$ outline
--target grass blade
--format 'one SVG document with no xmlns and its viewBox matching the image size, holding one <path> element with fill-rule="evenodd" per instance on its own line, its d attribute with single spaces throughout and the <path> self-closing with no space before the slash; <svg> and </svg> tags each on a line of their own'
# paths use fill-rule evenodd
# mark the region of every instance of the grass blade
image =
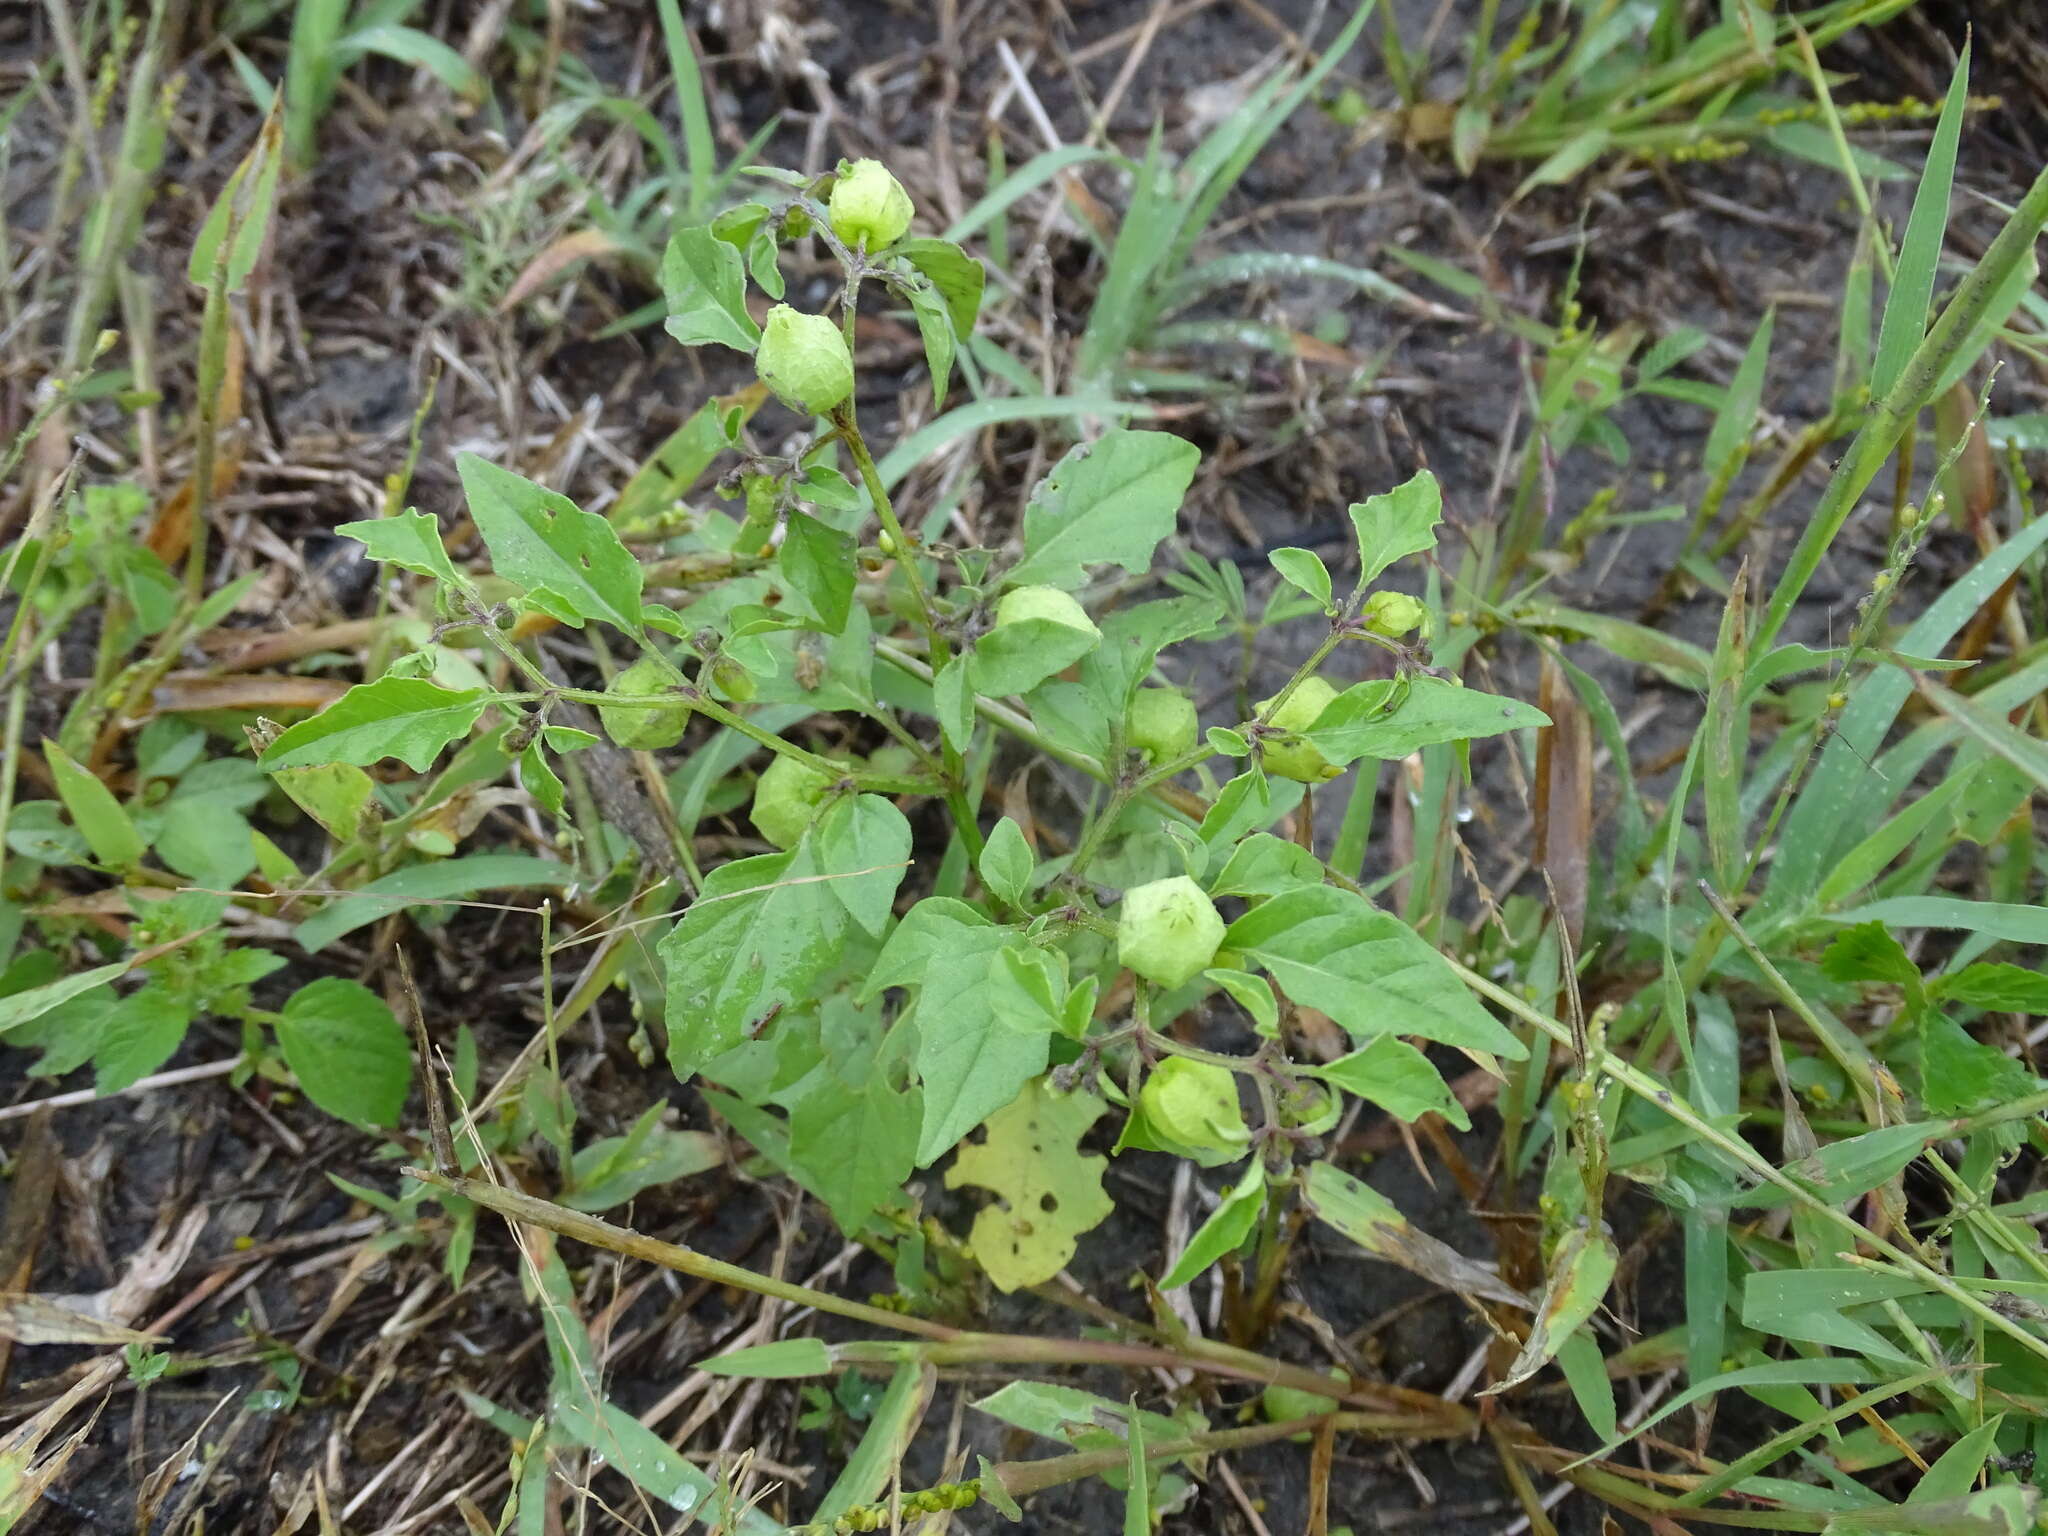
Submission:
<svg viewBox="0 0 2048 1536">
<path fill-rule="evenodd" d="M 1950 87 L 1914 200 L 1882 321 L 1872 383 L 1873 396 L 1883 398 L 1897 384 L 1916 348 L 1921 344 L 1946 227 L 1969 71 L 1970 49 L 1966 43 Z"/>
</svg>

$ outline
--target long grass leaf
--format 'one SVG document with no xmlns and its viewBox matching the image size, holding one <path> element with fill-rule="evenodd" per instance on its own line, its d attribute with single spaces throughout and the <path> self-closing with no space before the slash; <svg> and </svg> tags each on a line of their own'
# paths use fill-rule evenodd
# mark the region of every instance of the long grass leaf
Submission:
<svg viewBox="0 0 2048 1536">
<path fill-rule="evenodd" d="M 1883 316 L 1872 382 L 1873 394 L 1881 398 L 1894 388 L 1923 338 L 1946 227 L 1969 73 L 1970 47 L 1965 45 L 1939 120 L 1915 196 Z"/>
</svg>

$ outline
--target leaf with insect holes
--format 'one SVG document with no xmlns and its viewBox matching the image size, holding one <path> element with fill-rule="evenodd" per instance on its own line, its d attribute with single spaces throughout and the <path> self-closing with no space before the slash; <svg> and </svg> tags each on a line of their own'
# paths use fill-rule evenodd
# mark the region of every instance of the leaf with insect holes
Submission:
<svg viewBox="0 0 2048 1536">
<path fill-rule="evenodd" d="M 1355 531 L 1360 559 L 1359 587 L 1370 585 L 1386 568 L 1401 558 L 1435 548 L 1436 528 L 1441 521 L 1441 491 L 1435 476 L 1425 469 L 1394 489 L 1350 506 L 1348 510 Z"/>
<path fill-rule="evenodd" d="M 411 1084 L 411 1048 L 405 1032 L 383 1000 L 361 984 L 345 978 L 325 977 L 306 984 L 289 998 L 275 1021 L 281 1053 L 309 1098 L 327 1113 L 360 1126 L 393 1126 L 397 1122 Z"/>
<path fill-rule="evenodd" d="M 471 453 L 462 453 L 456 461 L 471 515 L 492 557 L 495 573 L 524 587 L 529 603 L 569 626 L 580 629 L 586 620 L 601 620 L 631 635 L 641 634 L 643 571 L 606 518 L 582 511 L 565 497 Z"/>
<path fill-rule="evenodd" d="M 439 580 L 453 588 L 462 581 L 444 547 L 437 520 L 431 515 L 411 509 L 393 516 L 350 522 L 336 526 L 335 533 L 360 541 L 372 559 Z"/>
<path fill-rule="evenodd" d="M 1177 512 L 1201 457 L 1195 444 L 1167 433 L 1115 428 L 1095 442 L 1072 448 L 1043 480 L 1024 511 L 1024 558 L 1005 577 L 1005 586 L 1048 585 L 1070 589 L 1085 583 L 1088 565 L 1115 563 L 1135 575 L 1148 570 L 1157 544 L 1173 532 Z"/>
<path fill-rule="evenodd" d="M 992 1192 L 998 1199 L 977 1214 L 969 1239 L 975 1257 L 997 1288 L 1006 1293 L 1053 1278 L 1074 1257 L 1079 1236 L 1113 1213 L 1114 1203 L 1101 1186 L 1107 1158 L 1080 1153 L 1077 1143 L 1106 1107 L 1102 1100 L 1084 1093 L 1056 1094 L 1041 1079 L 1030 1082 L 1013 1102 L 986 1119 L 984 1140 L 963 1148 L 944 1179 L 949 1190 L 969 1184 Z"/>
<path fill-rule="evenodd" d="M 1517 700 L 1462 687 L 1446 680 L 1423 675 L 1408 679 L 1404 690 L 1379 680 L 1357 684 L 1338 695 L 1323 712 L 1306 738 L 1334 764 L 1346 764 L 1358 758 L 1399 759 L 1429 745 L 1482 738 L 1552 723 L 1541 710 Z"/>
<path fill-rule="evenodd" d="M 1526 1047 L 1481 1008 L 1437 950 L 1405 923 L 1353 893 L 1325 886 L 1299 888 L 1267 899 L 1230 926 L 1222 944 L 1265 969 L 1291 1001 L 1326 1013 L 1357 1040 L 1367 1041 L 1383 1035 L 1419 1035 L 1445 1044 L 1520 1060 Z"/>
<path fill-rule="evenodd" d="M 484 689 L 450 690 L 419 679 L 388 677 L 356 686 L 320 712 L 280 733 L 258 760 L 266 771 L 340 764 L 367 766 L 395 756 L 415 772 L 426 772 L 443 747 L 467 735 L 495 696 Z"/>
<path fill-rule="evenodd" d="M 1263 1158 L 1255 1155 L 1248 1161 L 1241 1176 L 1223 1196 L 1216 1209 L 1195 1232 L 1169 1271 L 1159 1282 L 1161 1290 L 1173 1290 L 1191 1282 L 1223 1256 L 1238 1249 L 1248 1237 L 1264 1203 L 1266 1182 Z"/>
<path fill-rule="evenodd" d="M 922 237 L 902 239 L 889 249 L 888 256 L 905 260 L 930 281 L 947 308 L 955 337 L 963 340 L 972 334 L 985 286 L 985 270 L 980 262 L 951 241 Z"/>
<path fill-rule="evenodd" d="M 719 343 L 751 356 L 759 342 L 760 330 L 745 307 L 745 274 L 741 252 L 704 225 L 677 229 L 668 242 L 662 265 L 662 283 L 667 309 L 666 329 L 671 336 L 686 345 Z"/>
</svg>

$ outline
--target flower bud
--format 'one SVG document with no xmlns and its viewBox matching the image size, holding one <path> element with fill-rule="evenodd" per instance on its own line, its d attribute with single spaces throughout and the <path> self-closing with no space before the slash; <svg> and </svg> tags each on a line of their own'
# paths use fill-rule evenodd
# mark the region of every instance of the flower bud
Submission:
<svg viewBox="0 0 2048 1536">
<path fill-rule="evenodd" d="M 1194 881 L 1183 875 L 1144 884 L 1126 891 L 1120 908 L 1117 937 L 1119 962 L 1143 978 L 1167 989 L 1182 986 L 1210 965 L 1225 933 L 1225 924 L 1210 899 Z"/>
<path fill-rule="evenodd" d="M 1248 1146 L 1250 1135 L 1239 1104 L 1235 1074 L 1223 1067 L 1177 1055 L 1160 1062 L 1148 1076 L 1140 1095 L 1140 1106 L 1148 1126 L 1161 1137 L 1186 1147 L 1208 1151 L 1230 1151 Z"/>
<path fill-rule="evenodd" d="M 852 359 L 838 324 L 826 316 L 806 313 L 780 303 L 769 310 L 756 353 L 757 374 L 784 404 L 797 411 L 814 415 L 825 414 L 846 400 L 854 389 Z"/>
<path fill-rule="evenodd" d="M 732 702 L 745 702 L 753 698 L 757 690 L 756 679 L 743 665 L 729 656 L 720 653 L 712 660 L 709 677 L 719 695 Z"/>
<path fill-rule="evenodd" d="M 879 160 L 863 159 L 851 163 L 837 175 L 827 209 L 834 234 L 847 246 L 875 253 L 895 243 L 908 231 L 914 211 L 911 199 L 890 171 Z"/>
<path fill-rule="evenodd" d="M 673 707 L 600 707 L 598 712 L 605 731 L 618 746 L 631 750 L 653 750 L 674 746 L 686 733 L 691 711 L 689 705 L 679 700 Z M 672 668 L 658 658 L 650 656 L 641 659 L 614 676 L 605 692 L 623 697 L 642 697 L 668 691 L 678 681 Z"/>
<path fill-rule="evenodd" d="M 1365 629 L 1370 633 L 1389 638 L 1397 638 L 1419 628 L 1427 619 L 1427 610 L 1421 602 L 1410 595 L 1394 591 L 1378 591 L 1368 597 L 1362 613 Z"/>
<path fill-rule="evenodd" d="M 757 780 L 750 817 L 761 836 L 778 848 L 786 849 L 795 845 L 818 815 L 822 799 L 835 781 L 831 776 L 794 757 L 779 754 Z"/>
<path fill-rule="evenodd" d="M 1099 631 L 1080 604 L 1068 593 L 1053 586 L 1023 586 L 1004 594 L 997 605 L 995 622 L 998 627 L 1032 619 L 1045 620 L 1083 631 L 1092 636 L 1099 636 Z"/>
<path fill-rule="evenodd" d="M 1180 758 L 1196 745 L 1199 723 L 1194 702 L 1175 688 L 1143 687 L 1133 696 L 1126 721 L 1126 740 L 1131 747 L 1145 752 L 1155 764 Z"/>
<path fill-rule="evenodd" d="M 1342 772 L 1299 733 L 1310 728 L 1337 694 L 1337 690 L 1322 677 L 1312 676 L 1299 685 L 1267 723 L 1288 734 L 1268 737 L 1262 741 L 1262 759 L 1266 772 L 1307 784 L 1320 783 Z M 1257 708 L 1262 713 L 1272 702 L 1271 698 L 1260 702 Z"/>
</svg>

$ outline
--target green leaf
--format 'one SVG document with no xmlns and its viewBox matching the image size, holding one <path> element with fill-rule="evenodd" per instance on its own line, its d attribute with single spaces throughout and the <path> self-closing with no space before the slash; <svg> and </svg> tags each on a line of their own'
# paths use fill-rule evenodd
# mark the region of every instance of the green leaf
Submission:
<svg viewBox="0 0 2048 1536">
<path fill-rule="evenodd" d="M 70 1001 L 127 973 L 131 966 L 128 962 L 117 962 L 96 967 L 0 997 L 0 1036 L 29 1023 Z"/>
<path fill-rule="evenodd" d="M 1928 1110 L 1938 1114 L 1966 1114 L 2012 1101 L 2036 1091 L 2039 1082 L 2025 1066 L 1999 1050 L 1973 1039 L 1967 1032 L 1940 1012 L 1930 1011 L 1921 1018 L 1919 1032 L 1922 1091 Z"/>
<path fill-rule="evenodd" d="M 1900 1172 L 1928 1147 L 1953 1132 L 1949 1121 L 1914 1122 L 1888 1126 L 1829 1144 L 1804 1163 L 1788 1170 L 1806 1183 L 1827 1203 L 1840 1206 L 1860 1197 Z M 1769 1209 L 1787 1204 L 1792 1197 L 1788 1191 L 1775 1183 L 1742 1192 L 1735 1201 L 1743 1207 Z"/>
<path fill-rule="evenodd" d="M 293 937 L 307 952 L 316 952 L 350 932 L 398 912 L 432 903 L 472 897 L 483 891 L 530 887 L 559 888 L 574 879 L 573 871 L 553 861 L 527 855 L 478 854 L 405 867 L 330 902 L 326 908 L 298 925 Z"/>
<path fill-rule="evenodd" d="M 1428 745 L 1487 737 L 1509 731 L 1550 724 L 1547 714 L 1521 701 L 1466 688 L 1444 679 L 1419 674 L 1408 680 L 1404 694 L 1383 680 L 1363 682 L 1343 691 L 1323 712 L 1306 738 L 1333 763 L 1344 764 L 1358 758 L 1400 759 Z M 1387 707 L 1390 697 L 1398 701 L 1390 711 Z"/>
<path fill-rule="evenodd" d="M 845 1082 L 829 1064 L 812 1076 L 809 1089 L 790 1107 L 790 1156 L 809 1173 L 815 1192 L 827 1205 L 842 1231 L 851 1237 L 863 1231 L 875 1211 L 896 1195 L 915 1167 L 922 1106 L 919 1091 L 894 1087 L 880 1062 L 858 1083 Z"/>
<path fill-rule="evenodd" d="M 1147 1457 L 1143 1418 L 1133 1396 L 1126 1405 L 1125 1428 L 1127 1458 L 1125 1473 L 1127 1481 L 1123 1527 L 1123 1536 L 1153 1536 L 1153 1516 L 1151 1495 L 1152 1481 Z"/>
<path fill-rule="evenodd" d="M 1022 831 L 1013 819 L 1005 817 L 999 820 L 986 839 L 978 866 L 982 881 L 995 895 L 1012 907 L 1020 907 L 1035 867 L 1035 860 Z"/>
<path fill-rule="evenodd" d="M 426 772 L 444 746 L 467 735 L 495 696 L 485 689 L 449 690 L 419 679 L 388 677 L 356 686 L 319 713 L 283 731 L 258 760 L 266 771 L 337 764 L 364 766 L 395 756 L 415 772 Z"/>
<path fill-rule="evenodd" d="M 1332 577 L 1321 559 L 1314 551 L 1302 548 L 1284 547 L 1272 551 L 1268 558 L 1273 567 L 1283 578 L 1313 598 L 1326 613 L 1334 610 Z"/>
<path fill-rule="evenodd" d="M 1166 1275 L 1159 1282 L 1161 1290 L 1172 1290 L 1190 1283 L 1223 1256 L 1238 1249 L 1248 1237 L 1264 1203 L 1266 1182 L 1263 1157 L 1255 1156 L 1249 1160 L 1243 1173 L 1192 1237 Z"/>
<path fill-rule="evenodd" d="M 733 1350 L 699 1362 L 697 1367 L 712 1375 L 764 1379 L 794 1379 L 829 1374 L 837 1368 L 830 1347 L 816 1337 L 801 1337 Z"/>
<path fill-rule="evenodd" d="M 1238 895 L 1252 897 L 1270 897 L 1306 885 L 1321 885 L 1323 876 L 1322 863 L 1311 852 L 1290 841 L 1264 832 L 1254 832 L 1239 843 L 1209 886 L 1210 896 Z"/>
<path fill-rule="evenodd" d="M 218 889 L 232 888 L 256 867 L 253 831 L 243 812 L 263 798 L 271 789 L 271 780 L 256 763 L 247 759 L 222 757 L 200 763 L 183 775 L 163 808 L 163 826 L 154 839 L 157 854 L 170 868 Z"/>
<path fill-rule="evenodd" d="M 1618 1426 L 1612 1381 L 1592 1327 L 1586 1324 L 1566 1338 L 1556 1352 L 1557 1362 L 1589 1426 L 1598 1438 L 1611 1438 Z"/>
<path fill-rule="evenodd" d="M 1871 381 L 1872 399 L 1881 399 L 1890 392 L 1923 339 L 1947 223 L 1962 117 L 1966 104 L 1971 48 L 1966 40 L 1934 133 L 1910 212 L 1882 321 Z"/>
<path fill-rule="evenodd" d="M 872 1410 L 867 1429 L 813 1513 L 811 1525 L 814 1530 L 837 1530 L 848 1509 L 880 1501 L 901 1469 L 912 1439 L 929 1406 L 937 1381 L 936 1367 L 926 1360 L 914 1357 L 902 1360 Z"/>
<path fill-rule="evenodd" d="M 707 1062 L 740 1044 L 749 1025 L 763 1021 L 773 1008 L 803 1000 L 810 985 L 840 962 L 841 941 L 850 922 L 845 905 L 816 876 L 821 872 L 808 840 L 792 852 L 733 861 L 709 874 L 698 897 L 658 947 L 666 972 L 666 1012 L 671 1066 L 685 1082 Z"/>
<path fill-rule="evenodd" d="M 969 675 L 968 657 L 956 654 L 938 671 L 933 684 L 934 709 L 947 744 L 956 751 L 965 751 L 972 739 L 975 718 L 974 693 Z"/>
<path fill-rule="evenodd" d="M 73 759 L 55 742 L 45 737 L 42 748 L 60 796 L 77 829 L 101 865 L 121 871 L 140 862 L 146 846 L 127 813 L 99 777 Z"/>
<path fill-rule="evenodd" d="M 1988 938 L 2035 945 L 2048 945 L 2048 908 L 2006 903 L 1981 902 L 1949 897 L 1916 896 L 1885 899 L 1835 915 L 1830 921 L 1846 924 L 1875 921 L 1890 927 L 1952 929 L 1970 931 Z"/>
<path fill-rule="evenodd" d="M 1269 982 L 1262 976 L 1252 973 L 1215 968 L 1203 972 L 1204 977 L 1237 1001 L 1252 1017 L 1255 1031 L 1268 1038 L 1278 1038 L 1278 1007 Z"/>
<path fill-rule="evenodd" d="M 187 268 L 188 281 L 202 288 L 210 287 L 221 258 L 220 247 L 234 224 L 233 243 L 225 262 L 225 293 L 238 293 L 243 289 L 260 256 L 274 205 L 277 185 L 284 158 L 275 118 L 263 124 L 255 143 L 238 164 L 214 202 L 193 245 Z"/>
<path fill-rule="evenodd" d="M 1701 466 L 1711 478 L 1726 476 L 1746 458 L 1756 427 L 1775 326 L 1775 309 L 1767 309 L 1726 391 L 1711 428 Z"/>
<path fill-rule="evenodd" d="M 1382 1035 L 1364 1048 L 1314 1070 L 1315 1075 L 1377 1105 L 1409 1123 L 1428 1113 L 1440 1114 L 1460 1131 L 1471 1128 L 1466 1112 L 1427 1057 L 1406 1042 L 1391 1035 Z"/>
<path fill-rule="evenodd" d="M 1135 575 L 1149 569 L 1156 544 L 1173 532 L 1176 514 L 1199 462 L 1199 451 L 1193 443 L 1167 433 L 1114 428 L 1097 441 L 1072 448 L 1045 478 L 1024 510 L 1025 556 L 1004 578 L 1007 586 L 1043 584 L 1072 589 L 1085 583 L 1088 565 L 1114 562 Z"/>
<path fill-rule="evenodd" d="M 892 934 L 871 968 L 859 1000 L 865 1002 L 889 987 L 916 988 L 916 999 L 906 1016 L 918 1031 L 915 1065 L 926 1094 L 916 1163 L 927 1167 L 991 1114 L 1010 1103 L 1026 1083 L 1045 1070 L 1057 1014 L 1037 1009 L 1004 963 L 1003 951 L 1024 943 L 1012 930 L 993 924 L 965 903 L 946 898 L 928 898 L 914 906 Z"/>
<path fill-rule="evenodd" d="M 558 821 L 564 816 L 566 786 L 547 759 L 540 743 L 536 741 L 523 748 L 519 758 L 519 783 L 542 809 Z"/>
<path fill-rule="evenodd" d="M 1386 1035 L 1416 1035 L 1459 1047 L 1519 1060 L 1526 1054 L 1523 1045 L 1479 1006 L 1441 955 L 1401 920 L 1352 893 L 1328 887 L 1295 889 L 1259 904 L 1227 930 L 1223 944 L 1261 965 L 1294 1002 L 1325 1012 L 1360 1042 Z"/>
<path fill-rule="evenodd" d="M 933 286 L 927 283 L 907 284 L 907 294 L 923 345 L 932 389 L 934 411 L 942 409 L 953 369 L 956 347 L 956 339 L 949 310 L 944 299 Z"/>
<path fill-rule="evenodd" d="M 667 305 L 666 329 L 671 336 L 686 345 L 720 343 L 751 356 L 761 334 L 745 305 L 745 271 L 740 251 L 717 237 L 707 225 L 679 229 L 669 239 L 662 265 L 662 282 Z"/>
<path fill-rule="evenodd" d="M 411 509 L 393 516 L 338 524 L 335 533 L 360 541 L 370 558 L 439 580 L 453 588 L 462 581 L 443 545 L 437 520 L 431 515 Z"/>
<path fill-rule="evenodd" d="M 1360 562 L 1359 588 L 1370 585 L 1389 566 L 1401 558 L 1435 548 L 1436 528 L 1441 521 L 1441 490 L 1433 473 L 1423 470 L 1390 491 L 1349 506 L 1348 512 L 1356 533 Z"/>
<path fill-rule="evenodd" d="M 397 1124 L 412 1080 L 411 1050 L 405 1032 L 382 999 L 361 984 L 344 978 L 324 977 L 307 984 L 288 998 L 275 1023 L 281 1054 L 310 1099 L 326 1112 L 354 1124 L 389 1127 Z"/>
<path fill-rule="evenodd" d="M 568 1191 L 561 1198 L 568 1208 L 597 1213 L 630 1200 L 643 1191 L 719 1166 L 724 1161 L 723 1147 L 715 1134 L 674 1129 L 660 1123 L 668 1105 L 661 1103 L 651 1106 L 625 1135 L 602 1138 L 576 1151 L 571 1163 Z"/>
<path fill-rule="evenodd" d="M 104 1018 L 93 1053 L 96 1092 L 102 1095 L 117 1093 L 161 1068 L 177 1050 L 192 1019 L 191 1006 L 162 985 L 151 982 L 117 1003 Z"/>
<path fill-rule="evenodd" d="M 785 580 L 827 633 L 837 634 L 846 626 L 855 588 L 856 540 L 803 513 L 792 511 L 788 516 L 784 538 L 778 552 L 778 566 Z"/>
<path fill-rule="evenodd" d="M 1875 981 L 1904 988 L 1913 1007 L 1917 1010 L 1924 1001 L 1921 974 L 1897 939 L 1879 922 L 1857 924 L 1837 935 L 1823 952 L 1820 965 L 1825 976 L 1841 982 Z"/>
<path fill-rule="evenodd" d="M 1956 1003 L 1966 1008 L 2048 1015 L 2048 974 L 2008 963 L 1977 963 L 1954 975 L 1937 979 L 1928 985 L 1929 995 L 1941 1001 Z"/>
<path fill-rule="evenodd" d="M 985 285 L 985 270 L 980 262 L 950 240 L 914 237 L 899 241 L 887 254 L 905 260 L 929 279 L 947 306 L 955 337 L 965 340 L 973 333 Z"/>
<path fill-rule="evenodd" d="M 848 915 L 871 935 L 880 938 L 891 919 L 894 900 L 911 857 L 912 833 L 908 821 L 892 802 L 882 796 L 865 794 L 840 798 L 814 823 L 808 835 L 827 888 Z"/>
<path fill-rule="evenodd" d="M 1078 1387 L 1021 1378 L 970 1404 L 973 1408 L 1019 1430 L 1080 1449 L 1091 1448 L 1094 1442 L 1114 1444 L 1114 1434 L 1104 1426 L 1127 1424 L 1127 1406 Z M 1159 1413 L 1141 1411 L 1138 1416 L 1143 1431 L 1150 1440 L 1165 1442 L 1186 1437 L 1189 1426 Z"/>
<path fill-rule="evenodd" d="M 528 601 L 563 623 L 579 629 L 586 620 L 600 620 L 636 637 L 642 633 L 642 569 L 606 518 L 581 511 L 565 497 L 473 454 L 461 453 L 456 460 L 471 515 L 491 555 L 495 572 L 525 588 Z"/>
<path fill-rule="evenodd" d="M 968 1238 L 976 1258 L 998 1289 L 1008 1292 L 1051 1279 L 1074 1257 L 1079 1235 L 1103 1221 L 1116 1207 L 1101 1186 L 1107 1158 L 1079 1152 L 1078 1142 L 1106 1107 L 1101 1100 L 1082 1092 L 1057 1094 L 1041 1080 L 1030 1083 L 1014 1101 L 988 1118 L 983 1141 L 963 1148 L 944 1180 L 950 1190 L 968 1183 L 991 1191 L 998 1199 L 980 1210 Z"/>
<path fill-rule="evenodd" d="M 980 635 L 969 658 L 969 676 L 976 691 L 997 697 L 1026 692 L 1044 680 L 1064 670 L 1100 645 L 1100 634 L 1049 619 L 1025 618 L 1000 625 Z"/>
</svg>

